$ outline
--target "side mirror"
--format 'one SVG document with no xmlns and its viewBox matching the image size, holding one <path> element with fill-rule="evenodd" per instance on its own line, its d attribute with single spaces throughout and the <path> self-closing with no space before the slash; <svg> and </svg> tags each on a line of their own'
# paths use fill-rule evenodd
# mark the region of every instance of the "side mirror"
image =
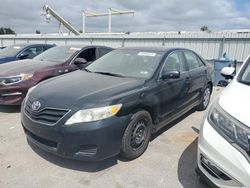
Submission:
<svg viewBox="0 0 250 188">
<path fill-rule="evenodd" d="M 28 58 L 29 54 L 25 52 L 21 53 L 18 57 L 20 59 L 24 59 Z"/>
<path fill-rule="evenodd" d="M 162 74 L 161 78 L 164 80 L 169 79 L 176 79 L 180 78 L 180 72 L 178 71 L 170 71 L 168 72 L 167 72 L 163 74 Z"/>
<path fill-rule="evenodd" d="M 74 60 L 74 64 L 79 65 L 83 65 L 89 63 L 85 60 L 87 59 L 81 58 L 77 58 Z"/>
<path fill-rule="evenodd" d="M 221 75 L 227 79 L 233 79 L 233 78 L 235 74 L 235 68 L 233 67 L 224 67 L 221 71 Z"/>
</svg>

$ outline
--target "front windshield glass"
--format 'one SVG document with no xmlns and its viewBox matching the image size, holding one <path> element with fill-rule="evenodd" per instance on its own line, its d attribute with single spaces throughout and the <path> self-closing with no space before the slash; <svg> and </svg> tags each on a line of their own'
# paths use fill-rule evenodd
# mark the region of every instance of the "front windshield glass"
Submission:
<svg viewBox="0 0 250 188">
<path fill-rule="evenodd" d="M 0 56 L 3 57 L 10 57 L 14 56 L 24 48 L 23 46 L 13 45 L 11 46 L 7 46 L 7 47 L 0 50 Z"/>
<path fill-rule="evenodd" d="M 134 50 L 115 50 L 105 55 L 99 59 L 94 62 L 86 68 L 89 71 L 97 73 L 105 73 L 110 75 L 114 75 L 128 77 L 142 78 L 147 79 L 151 77 L 155 71 L 164 53 L 162 52 L 158 52 Z"/>
<path fill-rule="evenodd" d="M 247 63 L 243 68 L 240 74 L 240 78 L 239 81 L 245 84 L 250 85 L 250 58 Z"/>
<path fill-rule="evenodd" d="M 68 46 L 57 46 L 59 47 L 54 47 L 47 50 L 34 58 L 35 60 L 44 61 L 50 61 L 55 62 L 62 63 L 69 59 L 74 53 L 81 50 L 81 48 L 74 47 Z"/>
</svg>

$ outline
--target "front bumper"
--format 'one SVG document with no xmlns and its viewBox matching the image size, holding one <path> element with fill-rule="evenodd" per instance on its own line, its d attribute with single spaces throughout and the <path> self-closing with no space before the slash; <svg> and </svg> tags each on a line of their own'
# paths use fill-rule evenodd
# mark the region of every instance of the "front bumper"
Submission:
<svg viewBox="0 0 250 188">
<path fill-rule="evenodd" d="M 239 187 L 250 187 L 250 164 L 246 158 L 236 149 L 219 134 L 209 123 L 205 118 L 203 126 L 200 131 L 198 146 L 198 170 L 209 179 L 212 184 L 218 187 L 226 188 Z"/>
<path fill-rule="evenodd" d="M 0 84 L 0 105 L 21 105 L 21 104 L 27 93 L 29 88 L 30 88 L 37 84 L 31 80 L 27 81 L 26 81 L 11 85 L 6 86 Z"/>
<path fill-rule="evenodd" d="M 131 116 L 129 115 L 121 117 L 112 117 L 104 120 L 93 122 L 76 124 L 69 127 L 64 126 L 64 124 L 68 118 L 69 118 L 70 114 L 65 117 L 53 126 L 44 125 L 33 121 L 22 111 L 21 116 L 21 121 L 28 140 L 43 150 L 59 156 L 61 157 L 89 161 L 96 161 L 101 160 L 117 155 L 120 151 L 122 141 L 122 137 L 126 127 L 130 120 Z"/>
</svg>

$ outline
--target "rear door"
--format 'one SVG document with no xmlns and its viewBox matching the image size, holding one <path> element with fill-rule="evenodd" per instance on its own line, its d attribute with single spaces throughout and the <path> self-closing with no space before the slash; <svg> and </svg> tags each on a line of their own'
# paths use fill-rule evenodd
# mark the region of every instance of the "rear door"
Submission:
<svg viewBox="0 0 250 188">
<path fill-rule="evenodd" d="M 203 63 L 196 54 L 191 51 L 186 50 L 184 53 L 187 64 L 189 70 L 191 82 L 190 93 L 190 97 L 189 102 L 192 103 L 195 101 L 199 100 L 199 95 L 201 92 L 204 86 L 206 79 L 207 69 Z"/>
</svg>

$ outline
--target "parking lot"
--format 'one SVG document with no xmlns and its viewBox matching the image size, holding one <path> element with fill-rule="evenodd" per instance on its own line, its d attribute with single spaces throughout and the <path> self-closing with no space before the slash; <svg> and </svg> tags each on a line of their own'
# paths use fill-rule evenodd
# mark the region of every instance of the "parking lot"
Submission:
<svg viewBox="0 0 250 188">
<path fill-rule="evenodd" d="M 20 123 L 20 109 L 17 107 L 0 107 L 0 187 L 96 187 L 162 187 L 175 188 L 179 187 L 192 188 L 205 188 L 207 186 L 198 182 L 194 169 L 196 161 L 197 137 L 204 112 L 191 111 L 184 116 L 173 123 L 167 126 L 155 135 L 153 137 L 146 152 L 140 157 L 132 161 L 124 161 L 118 157 L 111 158 L 104 161 L 94 163 L 77 161 L 59 158 L 50 154 L 44 152 L 34 146 L 28 144 Z M 222 88 L 214 88 L 212 100 L 221 92 Z"/>
</svg>

